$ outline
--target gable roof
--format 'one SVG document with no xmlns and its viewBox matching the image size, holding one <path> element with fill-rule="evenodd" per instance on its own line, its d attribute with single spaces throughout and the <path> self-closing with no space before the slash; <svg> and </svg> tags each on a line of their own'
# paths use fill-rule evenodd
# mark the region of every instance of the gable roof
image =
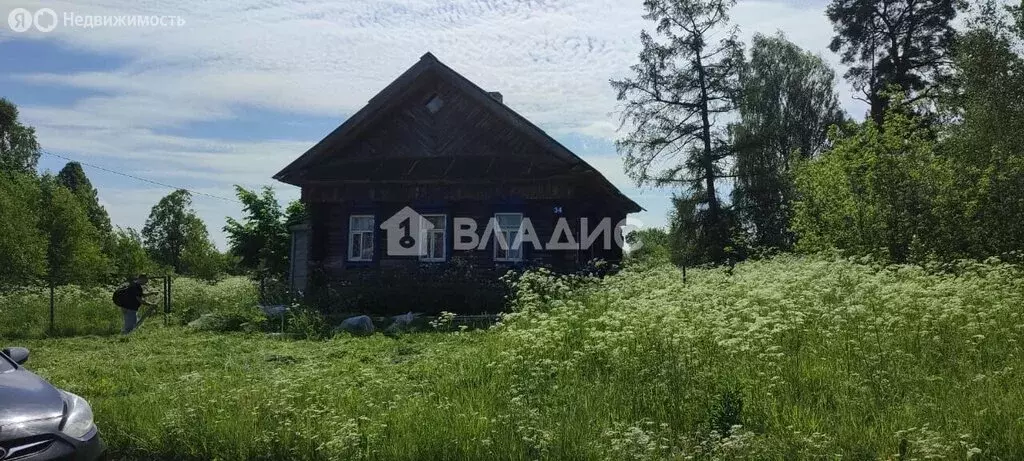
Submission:
<svg viewBox="0 0 1024 461">
<path fill-rule="evenodd" d="M 606 190 L 622 200 L 629 212 L 638 212 L 644 209 L 620 191 L 601 173 L 534 124 L 498 100 L 492 95 L 440 61 L 429 52 L 422 56 L 418 62 L 407 70 L 376 95 L 361 109 L 310 149 L 272 177 L 277 180 L 294 185 L 301 184 L 300 174 L 303 169 L 354 140 L 390 109 L 401 102 L 403 93 L 428 71 L 432 71 L 438 76 L 462 91 L 498 117 L 535 141 L 548 152 L 569 164 L 569 171 L 592 177 Z"/>
</svg>

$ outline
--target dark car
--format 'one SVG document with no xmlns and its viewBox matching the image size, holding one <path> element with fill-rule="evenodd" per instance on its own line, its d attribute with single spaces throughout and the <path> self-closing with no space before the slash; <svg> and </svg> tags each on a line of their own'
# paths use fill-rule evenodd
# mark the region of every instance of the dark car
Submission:
<svg viewBox="0 0 1024 461">
<path fill-rule="evenodd" d="M 79 396 L 56 388 L 45 380 L 25 369 L 22 365 L 28 358 L 29 350 L 22 348 L 9 348 L 0 351 L 0 461 L 73 460 L 95 460 L 103 457 L 105 449 L 93 420 L 93 415 L 89 404 Z"/>
</svg>

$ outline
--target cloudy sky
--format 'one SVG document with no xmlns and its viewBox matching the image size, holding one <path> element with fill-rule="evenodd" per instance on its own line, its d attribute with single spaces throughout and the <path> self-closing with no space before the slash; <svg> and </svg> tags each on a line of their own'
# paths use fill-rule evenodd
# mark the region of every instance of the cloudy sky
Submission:
<svg viewBox="0 0 1024 461">
<path fill-rule="evenodd" d="M 671 190 L 638 189 L 624 175 L 613 144 L 616 137 L 617 105 L 607 80 L 626 75 L 639 50 L 639 31 L 651 26 L 641 18 L 641 0 L 309 0 L 205 1 L 161 0 L 46 2 L 30 0 L 0 0 L 0 95 L 20 106 L 22 121 L 33 126 L 45 151 L 140 177 L 231 199 L 233 183 L 245 186 L 273 185 L 283 202 L 298 197 L 296 188 L 273 181 L 271 176 L 337 126 L 427 51 L 486 89 L 503 92 L 506 103 L 582 156 L 649 211 L 635 216 L 647 226 L 664 226 Z M 839 69 L 836 57 L 826 49 L 833 30 L 824 15 L 826 0 L 740 0 L 731 15 L 746 40 L 755 33 L 784 32 L 794 43 L 820 54 Z M 141 227 L 152 205 L 170 189 L 85 167 L 116 225 Z M 240 215 L 238 203 L 197 195 L 194 204 L 222 249 L 224 217 Z M 60 18 L 51 32 L 16 32 L 7 22 L 11 11 L 21 7 L 33 12 L 46 6 Z M 76 27 L 73 18 L 95 15 L 155 15 L 168 17 L 163 26 Z M 844 83 L 839 90 L 847 111 L 859 118 L 865 110 Z M 57 171 L 66 160 L 45 154 L 39 168 Z"/>
</svg>

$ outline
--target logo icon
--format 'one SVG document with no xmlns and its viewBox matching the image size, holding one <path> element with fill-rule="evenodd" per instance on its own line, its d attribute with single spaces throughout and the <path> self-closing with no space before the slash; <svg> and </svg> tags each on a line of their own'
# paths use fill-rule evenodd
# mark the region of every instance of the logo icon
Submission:
<svg viewBox="0 0 1024 461">
<path fill-rule="evenodd" d="M 23 8 L 16 8 L 10 12 L 8 19 L 8 23 L 13 32 L 26 32 L 32 27 L 33 17 L 32 13 L 28 10 Z"/>
<path fill-rule="evenodd" d="M 417 240 L 421 234 L 434 228 L 435 226 L 410 207 L 406 206 L 381 224 L 380 228 L 387 232 L 387 256 L 422 256 L 426 254 L 426 249 L 423 245 L 419 245 Z"/>
<path fill-rule="evenodd" d="M 8 24 L 12 31 L 20 33 L 28 31 L 34 25 L 37 30 L 44 33 L 52 31 L 56 28 L 58 21 L 57 13 L 52 8 L 41 8 L 34 13 L 24 8 L 16 8 L 9 13 L 8 20 Z"/>
<path fill-rule="evenodd" d="M 57 25 L 57 14 L 53 9 L 47 8 L 38 9 L 33 17 L 33 21 L 37 30 L 44 33 L 53 31 Z"/>
</svg>

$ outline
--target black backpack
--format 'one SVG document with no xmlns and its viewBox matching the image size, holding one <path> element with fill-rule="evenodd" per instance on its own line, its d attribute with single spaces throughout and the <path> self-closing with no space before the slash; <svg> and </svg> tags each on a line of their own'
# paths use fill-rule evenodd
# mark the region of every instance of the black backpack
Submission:
<svg viewBox="0 0 1024 461">
<path fill-rule="evenodd" d="M 127 299 L 129 295 L 128 291 L 129 285 L 126 284 L 116 289 L 113 294 L 112 299 L 113 303 L 117 306 L 123 308 L 130 304 L 130 300 Z"/>
</svg>

